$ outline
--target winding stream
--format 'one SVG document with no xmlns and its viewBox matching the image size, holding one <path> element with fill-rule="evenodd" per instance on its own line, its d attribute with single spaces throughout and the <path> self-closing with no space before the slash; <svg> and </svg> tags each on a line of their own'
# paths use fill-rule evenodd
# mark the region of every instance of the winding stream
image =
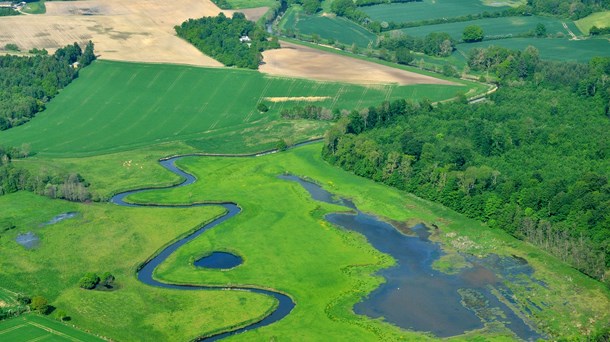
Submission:
<svg viewBox="0 0 610 342">
<path fill-rule="evenodd" d="M 354 312 L 376 318 L 384 317 L 386 321 L 401 327 L 418 331 L 428 331 L 439 337 L 445 337 L 459 335 L 467 331 L 483 328 L 485 323 L 500 322 L 522 340 L 536 340 L 542 336 L 514 310 L 511 291 L 503 285 L 498 275 L 509 281 L 516 281 L 519 276 L 531 277 L 531 269 L 524 260 L 493 256 L 486 259 L 471 259 L 472 267 L 451 275 L 434 270 L 431 264 L 443 254 L 439 244 L 427 239 L 430 234 L 424 225 L 412 227 L 413 236 L 404 235 L 391 225 L 361 211 L 349 200 L 337 197 L 315 184 L 292 175 L 281 175 L 281 179 L 297 182 L 306 189 L 314 200 L 342 205 L 353 210 L 352 214 L 338 213 L 325 215 L 326 220 L 336 225 L 359 232 L 379 251 L 392 255 L 398 262 L 396 266 L 379 271 L 387 281 L 354 307 Z M 154 207 L 177 208 L 209 206 L 222 206 L 227 212 L 188 235 L 172 243 L 144 264 L 137 273 L 137 278 L 147 285 L 170 289 L 187 290 L 237 290 L 267 295 L 276 298 L 279 304 L 273 312 L 257 322 L 238 329 L 198 339 L 205 341 L 214 341 L 243 332 L 272 324 L 286 317 L 296 305 L 288 295 L 268 289 L 249 287 L 204 286 L 164 283 L 153 278 L 154 270 L 179 248 L 207 231 L 239 214 L 242 209 L 234 202 L 181 205 L 140 204 L 124 202 L 127 196 L 160 188 L 145 188 L 120 193 L 112 197 L 110 201 L 115 204 L 130 207 Z M 182 183 L 164 188 L 172 188 L 190 185 L 197 181 L 194 176 L 178 168 L 174 163 L 187 155 L 168 158 L 160 161 L 161 166 L 185 179 Z M 259 156 L 275 152 L 267 151 L 252 156 Z"/>
<path fill-rule="evenodd" d="M 213 228 L 240 213 L 241 209 L 236 203 L 227 202 L 223 203 L 214 203 L 182 205 L 137 204 L 125 202 L 127 196 L 134 194 L 158 189 L 146 188 L 119 193 L 109 200 L 115 204 L 128 207 L 154 207 L 177 208 L 208 206 L 221 206 L 227 210 L 227 213 L 204 225 L 189 235 L 171 244 L 145 263 L 138 271 L 137 278 L 147 285 L 164 288 L 182 290 L 229 290 L 246 291 L 271 296 L 277 299 L 279 304 L 275 310 L 260 321 L 238 329 L 198 339 L 202 341 L 214 341 L 253 329 L 269 325 L 280 320 L 289 314 L 296 304 L 287 294 L 265 289 L 248 287 L 239 287 L 203 286 L 174 284 L 161 282 L 153 278 L 154 269 L 165 261 L 177 249 L 201 235 L 208 230 Z M 165 188 L 170 188 L 186 186 L 194 183 L 197 179 L 192 175 L 176 167 L 175 162 L 186 156 L 179 156 L 159 161 L 160 164 L 168 170 L 184 178 L 183 183 Z"/>
</svg>

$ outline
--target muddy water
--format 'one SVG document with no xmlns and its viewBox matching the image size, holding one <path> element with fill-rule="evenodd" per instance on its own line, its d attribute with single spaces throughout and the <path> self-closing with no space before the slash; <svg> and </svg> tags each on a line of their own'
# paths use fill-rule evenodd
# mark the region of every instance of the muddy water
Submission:
<svg viewBox="0 0 610 342">
<path fill-rule="evenodd" d="M 325 217 L 331 223 L 363 234 L 372 245 L 381 252 L 389 254 L 397 261 L 397 265 L 379 272 L 387 281 L 375 290 L 365 299 L 354 306 L 354 312 L 376 318 L 384 317 L 386 321 L 406 329 L 430 332 L 439 337 L 455 336 L 471 330 L 483 328 L 486 322 L 500 321 L 518 337 L 525 340 L 535 340 L 542 337 L 504 303 L 510 299 L 504 298 L 500 301 L 492 292 L 492 288 L 509 297 L 513 295 L 510 290 L 503 286 L 498 274 L 506 279 L 507 274 L 501 274 L 506 265 L 519 265 L 508 273 L 518 278 L 519 273 L 531 277 L 531 268 L 520 260 L 491 256 L 485 259 L 469 258 L 474 266 L 454 275 L 450 275 L 434 270 L 431 265 L 443 254 L 439 244 L 428 240 L 430 234 L 425 226 L 419 225 L 411 228 L 415 236 L 408 236 L 401 233 L 393 226 L 374 217 L 361 212 L 348 200 L 335 197 L 315 184 L 293 176 L 282 175 L 282 179 L 299 182 L 315 200 L 346 206 L 354 210 L 354 214 L 330 214 Z"/>
</svg>

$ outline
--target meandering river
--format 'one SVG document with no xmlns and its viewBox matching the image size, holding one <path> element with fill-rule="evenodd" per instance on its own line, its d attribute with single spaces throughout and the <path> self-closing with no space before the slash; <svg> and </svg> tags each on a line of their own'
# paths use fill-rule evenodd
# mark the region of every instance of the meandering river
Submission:
<svg viewBox="0 0 610 342">
<path fill-rule="evenodd" d="M 500 283 L 496 269 L 487 265 L 485 260 L 470 260 L 474 266 L 451 276 L 432 269 L 432 263 L 442 255 L 440 245 L 428 240 L 429 233 L 423 224 L 412 229 L 415 236 L 404 235 L 391 225 L 361 211 L 349 200 L 338 198 L 317 185 L 294 176 L 282 175 L 282 179 L 298 182 L 308 191 L 314 200 L 342 205 L 351 209 L 354 213 L 338 213 L 326 215 L 326 219 L 333 224 L 362 233 L 376 249 L 389 254 L 397 260 L 396 266 L 380 271 L 386 282 L 354 307 L 354 312 L 375 318 L 383 317 L 389 322 L 406 329 L 430 332 L 439 337 L 458 335 L 470 330 L 483 328 L 485 322 L 501 322 L 523 340 L 534 340 L 542 337 L 533 329 L 495 293 L 499 292 L 510 296 L 511 292 Z M 159 189 L 144 188 L 117 194 L 110 199 L 113 204 L 130 207 L 178 207 L 221 206 L 226 209 L 226 213 L 201 227 L 187 236 L 174 242 L 142 265 L 137 274 L 139 280 L 151 286 L 182 290 L 239 290 L 267 295 L 276 298 L 279 304 L 275 310 L 260 321 L 239 329 L 199 339 L 213 341 L 277 322 L 289 314 L 295 306 L 294 301 L 286 294 L 266 289 L 234 286 L 230 287 L 198 286 L 164 283 L 153 278 L 153 271 L 179 248 L 185 244 L 240 213 L 241 208 L 233 202 L 180 205 L 140 204 L 125 202 L 126 197 L 132 194 Z M 178 156 L 159 161 L 162 166 L 185 179 L 182 183 L 167 188 L 187 186 L 197 181 L 194 176 L 176 167 L 175 162 L 184 156 Z M 511 265 L 512 260 L 496 258 L 492 261 Z M 526 264 L 517 270 L 519 274 L 531 271 Z"/>
</svg>

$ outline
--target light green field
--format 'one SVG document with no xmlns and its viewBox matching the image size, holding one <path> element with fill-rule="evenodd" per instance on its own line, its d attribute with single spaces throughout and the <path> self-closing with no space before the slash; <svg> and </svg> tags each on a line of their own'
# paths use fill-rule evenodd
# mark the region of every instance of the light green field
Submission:
<svg viewBox="0 0 610 342">
<path fill-rule="evenodd" d="M 588 62 L 593 56 L 610 56 L 610 41 L 603 39 L 570 40 L 566 39 L 513 38 L 511 39 L 504 39 L 464 44 L 457 44 L 458 51 L 467 54 L 472 48 L 484 48 L 493 45 L 513 49 L 523 50 L 528 46 L 534 46 L 539 50 L 541 58 L 552 60 L 565 61 Z"/>
<path fill-rule="evenodd" d="M 274 5 L 277 1 L 275 0 L 227 0 L 227 1 L 230 5 L 231 3 L 232 9 L 244 9 L 249 8 L 266 7 L 270 7 Z"/>
<path fill-rule="evenodd" d="M 81 341 L 85 342 L 92 341 L 104 341 L 103 339 L 81 331 L 69 326 L 35 314 L 30 314 L 4 321 L 0 321 L 0 339 L 13 342 L 54 341 L 70 341 L 74 342 Z"/>
<path fill-rule="evenodd" d="M 281 110 L 302 103 L 292 102 L 271 103 L 263 98 L 278 97 L 327 96 L 329 99 L 313 103 L 333 109 L 352 109 L 377 105 L 383 101 L 404 98 L 416 100 L 426 98 L 436 101 L 453 97 L 458 91 L 466 91 L 467 87 L 457 86 L 423 85 L 409 86 L 385 85 L 364 86 L 327 82 L 317 82 L 300 79 L 269 77 L 255 71 L 221 68 L 204 68 L 170 65 L 157 65 L 98 61 L 82 71 L 79 77 L 50 103 L 47 109 L 27 124 L 0 133 L 0 141 L 7 146 L 29 143 L 33 151 L 41 154 L 61 156 L 90 155 L 171 142 L 183 142 L 201 151 L 230 152 L 256 150 L 274 147 L 278 140 L 287 137 L 298 141 L 321 135 L 328 123 L 278 120 Z M 256 110 L 256 104 L 265 100 L 271 111 L 263 114 Z"/>
<path fill-rule="evenodd" d="M 309 36 L 316 34 L 321 38 L 325 40 L 332 39 L 350 47 L 353 43 L 362 48 L 366 48 L 375 45 L 377 39 L 376 35 L 350 20 L 341 17 L 313 16 L 305 14 L 302 10 L 300 6 L 292 6 L 286 13 L 280 24 L 281 29 L 286 30 L 290 29 L 292 32 Z"/>
<path fill-rule="evenodd" d="M 501 2 L 507 6 L 489 6 L 484 4 L 484 1 L 478 0 L 424 0 L 420 2 L 399 3 L 360 7 L 361 10 L 370 16 L 373 20 L 391 22 L 407 22 L 457 17 L 461 16 L 479 14 L 485 12 L 494 12 L 503 10 L 509 8 L 509 5 L 514 5 L 515 2 Z"/>
<path fill-rule="evenodd" d="M 563 27 L 561 19 L 533 16 L 525 17 L 511 17 L 491 18 L 462 22 L 422 26 L 398 30 L 411 36 L 422 37 L 433 32 L 444 32 L 450 34 L 455 40 L 461 40 L 465 26 L 476 25 L 482 28 L 486 38 L 513 36 L 533 32 L 538 24 L 541 23 L 545 25 L 548 34 L 555 34 L 560 33 L 568 37 L 568 31 Z M 573 22 L 569 21 L 565 23 L 575 34 L 580 35 L 580 32 Z"/>
<path fill-rule="evenodd" d="M 584 18 L 577 20 L 575 23 L 582 32 L 588 35 L 591 27 L 595 26 L 601 28 L 610 26 L 610 11 L 594 13 Z"/>
</svg>

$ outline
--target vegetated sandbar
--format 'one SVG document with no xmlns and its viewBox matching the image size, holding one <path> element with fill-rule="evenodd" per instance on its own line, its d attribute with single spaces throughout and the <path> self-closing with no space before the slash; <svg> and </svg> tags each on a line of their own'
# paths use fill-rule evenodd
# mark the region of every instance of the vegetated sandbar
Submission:
<svg viewBox="0 0 610 342">
<path fill-rule="evenodd" d="M 401 85 L 432 84 L 455 85 L 452 82 L 371 62 L 327 52 L 304 46 L 287 42 L 281 42 L 282 49 L 263 51 L 264 64 L 259 68 L 261 72 L 272 75 L 297 77 L 325 81 L 335 81 L 364 84 L 381 84 L 396 83 Z"/>
</svg>

